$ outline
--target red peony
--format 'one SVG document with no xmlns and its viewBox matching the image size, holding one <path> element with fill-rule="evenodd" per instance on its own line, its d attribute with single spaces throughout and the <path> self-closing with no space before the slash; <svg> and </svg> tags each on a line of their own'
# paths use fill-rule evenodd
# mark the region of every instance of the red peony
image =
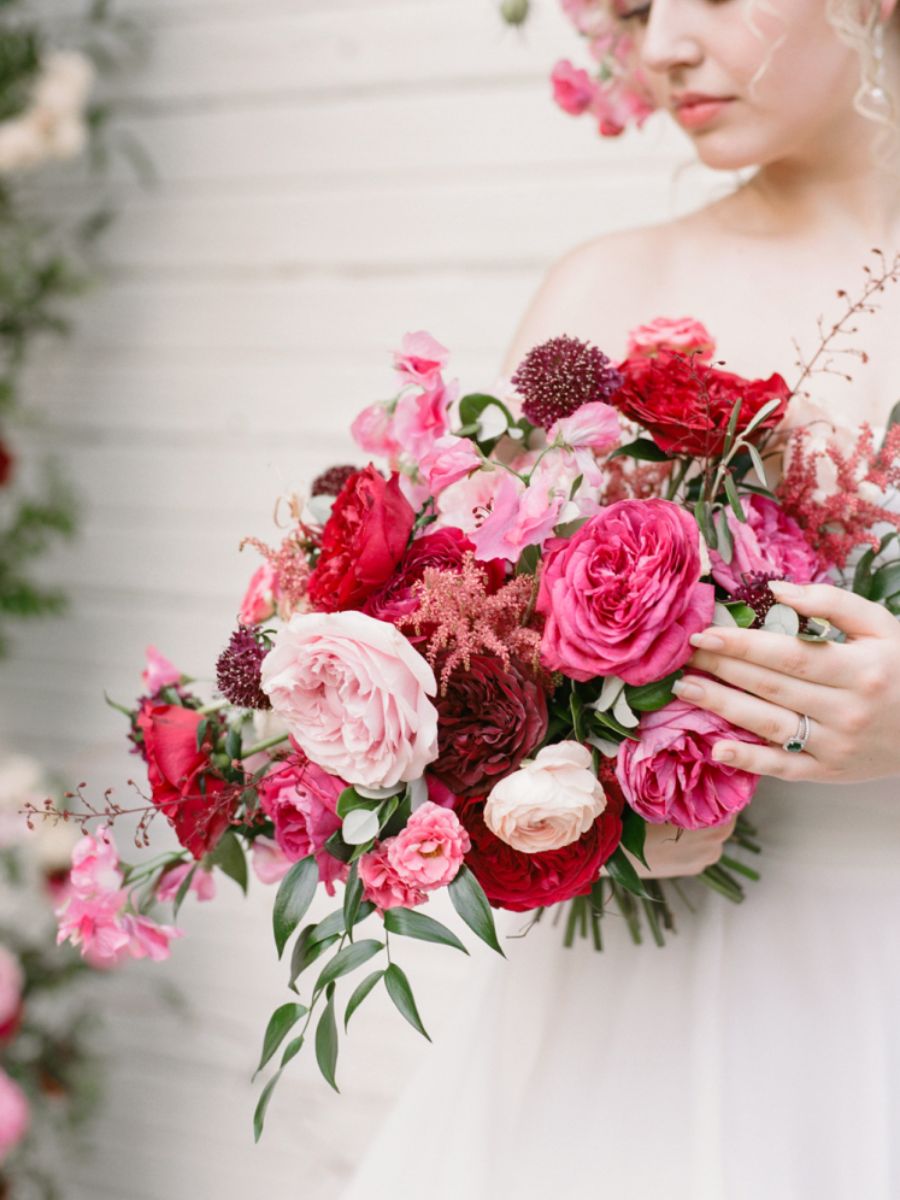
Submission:
<svg viewBox="0 0 900 1200">
<path fill-rule="evenodd" d="M 387 482 L 371 465 L 349 477 L 337 498 L 322 534 L 321 551 L 317 564 L 308 581 L 308 596 L 317 610 L 329 612 L 361 608 L 370 595 L 382 587 L 392 576 L 405 551 L 415 520 L 414 510 L 401 493 L 397 473 Z"/>
<path fill-rule="evenodd" d="M 163 812 L 174 829 L 180 843 L 197 859 L 212 850 L 228 827 L 238 799 L 225 782 L 211 773 L 208 746 L 197 749 L 197 731 L 204 716 L 195 710 L 173 705 L 144 704 L 136 720 L 144 739 L 144 749 L 153 804 Z"/>
<path fill-rule="evenodd" d="M 493 906 L 521 912 L 555 904 L 589 892 L 599 876 L 601 868 L 618 847 L 622 832 L 622 798 L 618 788 L 604 783 L 608 805 L 592 828 L 578 840 L 559 849 L 531 854 L 517 851 L 496 837 L 486 826 L 483 819 L 484 800 L 471 799 L 457 811 L 470 836 L 472 847 L 465 859 Z"/>
<path fill-rule="evenodd" d="M 737 432 L 744 430 L 761 408 L 771 400 L 778 399 L 781 403 L 763 420 L 756 433 L 776 427 L 784 416 L 791 392 L 783 378 L 776 373 L 766 380 L 751 381 L 711 367 L 695 358 L 691 361 L 680 354 L 662 349 L 656 357 L 631 357 L 620 365 L 626 382 L 609 402 L 626 416 L 645 428 L 659 447 L 668 454 L 703 457 L 720 454 L 723 450 L 727 425 L 736 401 L 742 400 Z"/>
<path fill-rule="evenodd" d="M 431 772 L 460 797 L 484 796 L 494 784 L 517 769 L 520 763 L 547 734 L 548 715 L 545 694 L 539 685 L 524 674 L 513 661 L 507 669 L 497 656 L 473 655 L 467 668 L 457 668 L 448 679 L 446 689 L 436 701 L 439 716 L 438 733 L 439 757 L 430 767 Z"/>
</svg>

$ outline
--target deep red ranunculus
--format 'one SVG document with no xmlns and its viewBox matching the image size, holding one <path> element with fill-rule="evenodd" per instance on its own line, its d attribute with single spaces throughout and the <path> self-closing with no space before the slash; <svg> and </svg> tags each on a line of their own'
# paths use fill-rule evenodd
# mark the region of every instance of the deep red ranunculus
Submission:
<svg viewBox="0 0 900 1200">
<path fill-rule="evenodd" d="M 600 870 L 619 845 L 622 833 L 622 799 L 620 789 L 603 782 L 608 804 L 592 828 L 578 840 L 559 849 L 531 854 L 517 851 L 496 837 L 486 826 L 483 819 L 484 799 L 472 799 L 461 806 L 456 812 L 470 835 L 472 846 L 465 859 L 493 906 L 520 912 L 555 904 L 589 892 L 599 876 Z"/>
<path fill-rule="evenodd" d="M 320 556 L 308 582 L 308 596 L 318 611 L 330 612 L 361 608 L 369 596 L 383 586 L 392 576 L 404 553 L 415 519 L 414 510 L 400 491 L 399 478 L 396 473 L 387 481 L 370 465 L 349 478 L 334 503 L 331 514 L 323 530 Z"/>
<path fill-rule="evenodd" d="M 542 688 L 513 662 L 508 669 L 497 656 L 472 655 L 467 669 L 460 665 L 448 678 L 446 693 L 437 697 L 439 757 L 430 765 L 430 771 L 460 797 L 484 796 L 501 779 L 510 774 L 546 735 L 548 719 L 546 699 Z"/>
<path fill-rule="evenodd" d="M 152 801 L 165 815 L 174 829 L 180 843 L 197 859 L 212 850 L 228 827 L 237 803 L 236 791 L 211 772 L 208 745 L 197 749 L 197 731 L 204 716 L 195 710 L 175 705 L 142 705 L 137 721 L 143 737 Z"/>
<path fill-rule="evenodd" d="M 736 432 L 743 431 L 763 406 L 775 398 L 781 402 L 761 423 L 754 432 L 755 436 L 779 424 L 784 415 L 791 392 L 784 379 L 777 373 L 767 379 L 752 381 L 707 365 L 695 357 L 691 360 L 670 350 L 661 350 L 656 357 L 629 357 L 619 366 L 625 377 L 625 384 L 608 402 L 628 417 L 644 427 L 659 447 L 668 454 L 704 457 L 722 453 L 729 419 L 737 399 L 742 401 Z"/>
<path fill-rule="evenodd" d="M 461 570 L 465 555 L 476 548 L 461 530 L 449 526 L 425 533 L 410 544 L 394 574 L 380 590 L 368 597 L 363 610 L 375 618 L 393 623 L 415 611 L 418 605 L 415 586 L 429 568 L 449 572 Z M 485 572 L 489 591 L 494 592 L 505 580 L 505 565 L 500 559 L 478 564 Z"/>
</svg>

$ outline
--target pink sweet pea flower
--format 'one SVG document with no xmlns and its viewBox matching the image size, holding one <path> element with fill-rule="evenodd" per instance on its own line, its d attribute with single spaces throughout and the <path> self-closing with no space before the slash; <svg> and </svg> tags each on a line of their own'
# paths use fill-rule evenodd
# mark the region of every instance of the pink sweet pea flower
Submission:
<svg viewBox="0 0 900 1200">
<path fill-rule="evenodd" d="M 362 450 L 371 455 L 393 458 L 399 449 L 393 435 L 393 418 L 390 404 L 383 402 L 376 402 L 362 410 L 354 420 L 351 426 L 351 435 Z"/>
<path fill-rule="evenodd" d="M 254 838 L 251 854 L 251 864 L 255 875 L 262 884 L 269 885 L 280 882 L 292 865 L 292 860 L 286 856 L 274 839 L 261 835 Z"/>
<path fill-rule="evenodd" d="M 400 451 L 415 463 L 431 450 L 437 440 L 449 431 L 449 410 L 458 395 L 459 387 L 456 381 L 446 386 L 439 378 L 433 387 L 418 393 L 407 393 L 399 398 L 393 416 L 392 436 Z"/>
<path fill-rule="evenodd" d="M 160 924 L 144 916 L 125 914 L 121 919 L 122 926 L 128 937 L 128 954 L 135 958 L 147 957 L 157 962 L 167 959 L 170 954 L 170 941 L 175 938 L 184 936 L 184 932 L 172 926 Z"/>
<path fill-rule="evenodd" d="M 408 886 L 428 891 L 448 885 L 457 875 L 471 846 L 469 835 L 452 810 L 428 801 L 411 814 L 405 828 L 396 836 L 385 841 L 388 862 L 402 882 Z"/>
<path fill-rule="evenodd" d="M 515 563 L 525 548 L 533 544 L 541 545 L 552 535 L 565 503 L 565 496 L 555 493 L 539 483 L 528 486 L 511 474 L 504 473 L 495 492 L 490 513 L 480 526 L 468 533 L 475 547 L 475 557 L 483 562 L 498 558 Z"/>
<path fill-rule="evenodd" d="M 0 1068 L 0 1165 L 4 1162 L 11 1150 L 21 1142 L 27 1132 L 30 1121 L 30 1112 L 28 1102 L 24 1093 L 5 1071 Z"/>
<path fill-rule="evenodd" d="M 70 873 L 70 883 L 77 894 L 86 896 L 101 892 L 117 892 L 122 881 L 117 850 L 114 842 L 106 827 L 101 825 L 95 835 L 85 834 L 75 845 L 72 851 L 72 863 Z"/>
<path fill-rule="evenodd" d="M 394 367 L 404 383 L 415 384 L 427 390 L 431 390 L 440 384 L 441 373 L 449 358 L 449 351 L 425 331 L 404 334 L 400 349 L 394 352 Z"/>
<path fill-rule="evenodd" d="M 276 596 L 277 574 L 272 564 L 266 561 L 256 570 L 251 578 L 239 610 L 239 620 L 242 625 L 249 626 L 257 625 L 271 617 L 276 609 Z"/>
<path fill-rule="evenodd" d="M 551 81 L 553 89 L 553 98 L 557 105 L 570 115 L 580 115 L 588 109 L 594 100 L 597 86 L 587 71 L 576 67 L 569 60 L 565 59 L 557 62 L 551 74 Z"/>
<path fill-rule="evenodd" d="M 146 666 L 141 676 L 142 681 L 145 691 L 150 695 L 155 697 L 162 688 L 178 683 L 182 675 L 181 671 L 162 655 L 151 645 L 146 648 Z"/>
<path fill-rule="evenodd" d="M 102 892 L 90 897 L 72 894 L 62 909 L 58 910 L 59 924 L 57 936 L 57 945 L 67 940 L 77 947 L 81 948 L 83 956 L 96 966 L 111 966 L 118 962 L 129 946 L 130 938 L 120 919 L 126 899 L 126 892 Z"/>
<path fill-rule="evenodd" d="M 404 881 L 390 862 L 389 856 L 392 839 L 387 839 L 359 858 L 358 871 L 363 887 L 364 898 L 373 903 L 381 912 L 396 907 L 412 908 L 427 901 L 427 894 L 422 888 Z"/>
<path fill-rule="evenodd" d="M 174 902 L 181 886 L 194 864 L 186 862 L 179 864 L 165 872 L 156 888 L 156 899 L 163 903 Z M 194 873 L 188 890 L 195 893 L 199 901 L 209 901 L 215 898 L 216 885 L 213 873 L 198 866 Z"/>
<path fill-rule="evenodd" d="M 572 414 L 555 422 L 548 431 L 547 438 L 549 444 L 556 442 L 573 449 L 588 448 L 598 453 L 604 453 L 614 448 L 621 439 L 621 429 L 617 410 L 604 402 L 597 401 L 584 404 Z"/>
<path fill-rule="evenodd" d="M 432 494 L 436 495 L 453 484 L 469 475 L 481 466 L 482 460 L 479 451 L 470 439 L 448 434 L 437 439 L 420 461 L 420 471 L 427 481 Z"/>
</svg>

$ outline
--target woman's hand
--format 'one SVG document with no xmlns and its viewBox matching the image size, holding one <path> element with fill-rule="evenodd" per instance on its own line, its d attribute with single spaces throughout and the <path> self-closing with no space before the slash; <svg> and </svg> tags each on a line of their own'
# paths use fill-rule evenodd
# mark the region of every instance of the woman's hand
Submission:
<svg viewBox="0 0 900 1200">
<path fill-rule="evenodd" d="M 766 631 L 714 627 L 691 638 L 696 650 L 688 665 L 717 678 L 684 677 L 675 688 L 680 697 L 766 739 L 768 746 L 723 740 L 713 750 L 714 759 L 747 771 L 783 779 L 843 783 L 900 775 L 900 622 L 883 607 L 843 589 L 823 584 L 800 586 L 773 582 L 770 586 L 780 602 L 786 603 L 801 615 L 824 617 L 847 635 L 846 643 L 816 643 Z M 805 752 L 787 752 L 782 745 L 798 733 L 801 713 L 810 717 L 810 731 Z"/>
<path fill-rule="evenodd" d="M 629 854 L 631 860 L 641 878 L 664 878 L 697 875 L 716 863 L 722 855 L 725 843 L 733 831 L 737 818 L 732 818 L 727 822 L 714 828 L 691 831 L 680 830 L 672 824 L 647 824 L 644 853 L 649 868 Z"/>
</svg>

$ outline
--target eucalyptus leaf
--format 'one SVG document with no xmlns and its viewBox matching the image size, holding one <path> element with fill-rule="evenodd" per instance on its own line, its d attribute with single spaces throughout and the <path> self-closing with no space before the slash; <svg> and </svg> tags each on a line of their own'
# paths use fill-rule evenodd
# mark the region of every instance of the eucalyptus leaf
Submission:
<svg viewBox="0 0 900 1200">
<path fill-rule="evenodd" d="M 599 696 L 588 706 L 596 712 L 604 712 L 610 710 L 626 686 L 623 680 L 615 675 L 604 677 Z"/>
<path fill-rule="evenodd" d="M 347 817 L 349 813 L 360 809 L 374 812 L 383 797 L 372 798 L 361 795 L 354 787 L 348 787 L 339 795 L 336 807 L 336 813 L 342 820 Z"/>
<path fill-rule="evenodd" d="M 764 462 L 756 446 L 749 444 L 746 447 L 761 485 L 765 489 L 767 494 L 771 495 L 768 489 L 768 478 Z M 755 491 L 758 489 L 752 488 L 750 489 Z M 749 488 L 751 485 L 744 485 Z"/>
<path fill-rule="evenodd" d="M 618 754 L 620 743 L 592 734 L 586 737 L 587 743 L 598 750 L 607 758 L 615 758 Z"/>
<path fill-rule="evenodd" d="M 729 504 L 737 519 L 743 523 L 746 523 L 747 518 L 737 491 L 732 474 L 729 470 L 724 476 L 724 485 Z"/>
<path fill-rule="evenodd" d="M 711 625 L 726 628 L 732 628 L 737 627 L 738 623 L 734 616 L 726 605 L 717 601 L 714 607 L 714 611 Z"/>
<path fill-rule="evenodd" d="M 768 612 L 763 624 L 765 630 L 790 636 L 796 636 L 800 629 L 800 618 L 794 609 L 782 604 L 775 604 Z"/>
<path fill-rule="evenodd" d="M 745 439 L 759 427 L 765 420 L 769 416 L 773 413 L 781 406 L 782 402 L 781 398 L 773 398 L 762 406 L 747 425 L 742 434 L 742 439 Z"/>
<path fill-rule="evenodd" d="M 612 716 L 624 727 L 628 729 L 634 729 L 639 723 L 639 717 L 631 710 L 626 692 L 624 688 L 617 698 L 613 707 Z"/>
<path fill-rule="evenodd" d="M 378 812 L 367 808 L 357 808 L 348 813 L 343 820 L 341 835 L 345 843 L 355 847 L 368 842 L 375 838 L 379 832 L 380 824 Z"/>
<path fill-rule="evenodd" d="M 718 542 L 718 554 L 726 565 L 731 563 L 734 553 L 734 543 L 727 512 L 723 509 L 719 511 L 715 519 L 715 525 Z"/>
</svg>

